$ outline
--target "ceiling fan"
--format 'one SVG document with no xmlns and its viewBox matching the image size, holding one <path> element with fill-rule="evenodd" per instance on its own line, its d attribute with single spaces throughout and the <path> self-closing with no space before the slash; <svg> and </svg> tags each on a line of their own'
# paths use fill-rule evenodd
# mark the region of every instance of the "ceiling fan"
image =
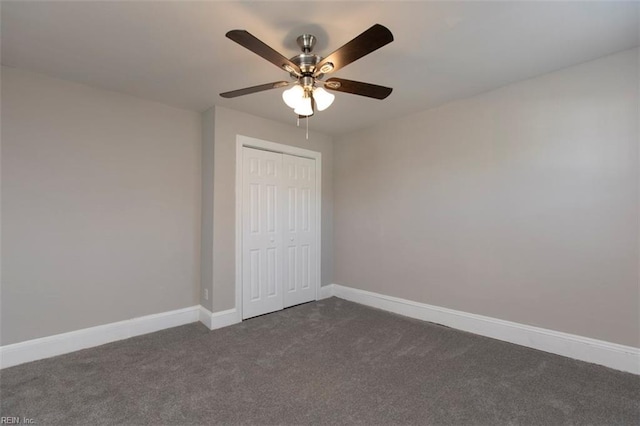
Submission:
<svg viewBox="0 0 640 426">
<path fill-rule="evenodd" d="M 332 77 L 325 80 L 325 75 L 336 71 L 393 41 L 393 36 L 389 29 L 377 23 L 335 51 L 324 58 L 312 52 L 316 42 L 316 37 L 310 34 L 303 34 L 296 39 L 302 53 L 288 59 L 245 30 L 230 30 L 225 36 L 289 73 L 292 80 L 268 83 L 219 94 L 226 99 L 277 88 L 291 87 L 282 94 L 284 102 L 300 117 L 309 117 L 317 110 L 322 111 L 330 106 L 336 96 L 326 90 L 353 94 L 376 99 L 384 99 L 392 92 L 392 88 L 356 81 Z"/>
</svg>

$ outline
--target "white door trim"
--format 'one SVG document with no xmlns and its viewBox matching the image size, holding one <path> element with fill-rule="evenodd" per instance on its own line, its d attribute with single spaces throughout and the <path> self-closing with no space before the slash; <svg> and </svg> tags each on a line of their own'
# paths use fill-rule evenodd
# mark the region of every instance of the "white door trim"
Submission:
<svg viewBox="0 0 640 426">
<path fill-rule="evenodd" d="M 316 160 L 316 226 L 318 239 L 317 244 L 317 272 L 315 294 L 315 300 L 318 300 L 321 283 L 321 181 L 321 153 L 314 151 L 240 135 L 236 135 L 236 168 L 235 191 L 236 205 L 235 224 L 235 308 L 238 322 L 242 322 L 242 198 L 243 160 L 242 147 L 254 148 L 312 159 Z"/>
</svg>

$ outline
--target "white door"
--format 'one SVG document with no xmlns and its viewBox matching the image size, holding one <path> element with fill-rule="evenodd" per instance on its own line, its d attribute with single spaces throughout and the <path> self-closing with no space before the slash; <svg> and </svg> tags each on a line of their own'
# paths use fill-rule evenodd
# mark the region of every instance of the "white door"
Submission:
<svg viewBox="0 0 640 426">
<path fill-rule="evenodd" d="M 316 237 L 316 201 L 315 161 L 311 159 L 298 157 L 284 154 L 283 159 L 283 171 L 285 207 L 284 224 L 284 307 L 291 306 L 316 299 L 316 267 L 317 251 Z"/>
<path fill-rule="evenodd" d="M 242 273 L 243 319 L 283 309 L 282 280 L 282 256 L 281 193 L 282 154 L 248 148 L 243 148 L 243 224 Z"/>
<path fill-rule="evenodd" d="M 243 146 L 242 219 L 242 287 L 243 319 L 271 312 L 316 299 L 317 271 L 316 181 L 315 160 L 250 148 Z"/>
</svg>

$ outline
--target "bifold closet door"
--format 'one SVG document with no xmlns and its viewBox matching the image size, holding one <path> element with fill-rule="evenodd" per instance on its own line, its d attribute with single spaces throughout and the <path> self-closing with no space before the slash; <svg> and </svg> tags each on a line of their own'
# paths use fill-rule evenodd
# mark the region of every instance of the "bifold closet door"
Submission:
<svg viewBox="0 0 640 426">
<path fill-rule="evenodd" d="M 242 310 L 244 319 L 283 309 L 290 306 L 316 300 L 318 239 L 316 221 L 316 177 L 315 160 L 244 147 L 243 152 L 242 215 Z"/>
<path fill-rule="evenodd" d="M 284 265 L 283 269 L 284 281 L 284 308 L 316 299 L 317 263 L 316 200 L 316 181 L 315 160 L 283 154 L 284 205 Z"/>
<path fill-rule="evenodd" d="M 244 147 L 243 152 L 243 173 L 242 256 L 242 279 L 243 319 L 283 309 L 282 276 L 282 198 L 281 186 L 282 154 Z"/>
</svg>

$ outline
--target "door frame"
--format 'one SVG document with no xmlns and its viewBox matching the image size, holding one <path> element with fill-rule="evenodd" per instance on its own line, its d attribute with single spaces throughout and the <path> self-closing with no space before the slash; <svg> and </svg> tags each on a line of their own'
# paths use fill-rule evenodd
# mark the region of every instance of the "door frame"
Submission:
<svg viewBox="0 0 640 426">
<path fill-rule="evenodd" d="M 316 258 L 317 266 L 316 277 L 315 300 L 319 298 L 321 283 L 321 224 L 322 220 L 321 213 L 321 178 L 322 172 L 321 153 L 319 152 L 288 145 L 268 141 L 237 134 L 236 139 L 236 166 L 235 193 L 236 202 L 235 211 L 235 306 L 238 322 L 242 322 L 242 221 L 243 205 L 242 201 L 243 165 L 243 156 L 242 151 L 243 147 L 247 147 L 312 159 L 316 161 L 316 218 L 317 240 L 317 253 Z"/>
</svg>

